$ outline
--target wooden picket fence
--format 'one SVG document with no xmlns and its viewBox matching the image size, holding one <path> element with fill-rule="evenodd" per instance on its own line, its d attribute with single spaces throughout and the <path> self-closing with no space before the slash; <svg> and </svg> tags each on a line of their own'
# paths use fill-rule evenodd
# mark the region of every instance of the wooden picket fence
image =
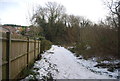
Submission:
<svg viewBox="0 0 120 81">
<path fill-rule="evenodd" d="M 37 57 L 39 53 L 40 55 L 40 40 L 33 40 L 32 38 L 32 40 L 28 38 L 19 38 L 19 36 L 15 37 L 8 32 L 4 35 L 4 36 L 0 38 L 1 41 L 2 39 L 2 67 L 1 65 L 2 69 L 2 79 L 16 79 L 21 72 L 22 71 L 31 64 L 34 63 L 34 62 Z"/>
</svg>

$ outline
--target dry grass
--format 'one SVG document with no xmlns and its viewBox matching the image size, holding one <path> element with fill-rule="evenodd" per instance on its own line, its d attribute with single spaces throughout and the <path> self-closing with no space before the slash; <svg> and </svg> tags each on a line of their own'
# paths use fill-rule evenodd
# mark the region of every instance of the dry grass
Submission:
<svg viewBox="0 0 120 81">
<path fill-rule="evenodd" d="M 117 54 L 118 46 L 118 38 L 117 31 L 116 31 L 113 29 L 111 29 L 103 27 L 84 27 L 86 28 L 81 28 L 80 33 L 80 42 L 81 40 L 80 44 L 77 44 L 75 49 L 73 50 L 76 51 L 77 54 L 81 54 L 86 56 L 87 57 L 95 56 L 107 58 L 109 57 L 112 58 L 110 57 L 114 58 L 118 58 L 118 52 Z M 92 48 L 90 49 L 86 50 L 86 45 L 88 45 Z"/>
</svg>

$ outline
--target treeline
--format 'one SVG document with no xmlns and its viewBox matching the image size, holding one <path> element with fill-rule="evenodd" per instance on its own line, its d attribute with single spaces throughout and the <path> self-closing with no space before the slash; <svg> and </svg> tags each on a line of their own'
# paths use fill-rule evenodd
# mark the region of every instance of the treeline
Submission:
<svg viewBox="0 0 120 81">
<path fill-rule="evenodd" d="M 26 27 L 28 26 L 24 26 L 13 24 L 5 24 L 2 26 L 6 26 L 17 27 Z"/>
<path fill-rule="evenodd" d="M 74 42 L 79 41 L 80 36 L 80 32 L 79 32 L 81 27 L 88 27 L 93 24 L 92 23 L 92 22 L 87 19 L 86 19 L 83 17 L 71 15 L 69 15 L 65 13 L 65 9 L 64 6 L 61 5 L 54 2 L 48 2 L 45 7 L 40 6 L 36 12 L 37 13 L 33 15 L 32 20 L 33 24 L 40 28 L 42 30 L 43 30 L 40 34 L 43 36 L 45 36 L 45 38 L 55 43 L 63 44 L 64 43 L 76 43 Z"/>
<path fill-rule="evenodd" d="M 117 43 L 118 45 L 117 29 L 116 24 L 117 18 L 114 17 L 114 20 L 111 16 L 105 17 L 107 18 L 103 21 L 101 21 L 97 24 L 95 24 L 89 20 L 83 17 L 79 16 L 72 15 L 68 15 L 66 12 L 66 10 L 63 5 L 58 4 L 54 2 L 49 2 L 44 6 L 39 6 L 37 9 L 35 15 L 34 13 L 31 20 L 33 24 L 32 28 L 33 27 L 34 27 L 32 31 L 38 34 L 35 34 L 35 36 L 42 36 L 49 40 L 54 44 L 65 45 L 70 45 L 75 46 L 74 50 L 80 54 L 88 55 L 89 53 L 89 56 L 95 56 L 96 54 L 99 56 L 103 55 L 106 56 L 111 55 L 117 57 L 118 55 L 117 47 L 118 49 Z M 90 49 L 87 50 L 88 47 L 86 46 L 90 46 Z M 37 29 L 38 31 L 33 31 Z"/>
</svg>

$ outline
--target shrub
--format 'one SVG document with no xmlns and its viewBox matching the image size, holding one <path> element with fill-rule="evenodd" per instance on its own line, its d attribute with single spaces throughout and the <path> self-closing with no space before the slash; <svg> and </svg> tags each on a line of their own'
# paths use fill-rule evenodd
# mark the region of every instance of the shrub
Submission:
<svg viewBox="0 0 120 81">
<path fill-rule="evenodd" d="M 80 33 L 80 40 L 79 40 L 80 42 L 75 45 L 73 50 L 72 48 L 71 50 L 75 52 L 77 56 L 82 55 L 85 57 L 94 57 L 94 56 L 96 57 L 109 58 L 109 59 L 115 57 L 113 58 L 118 58 L 119 60 L 118 52 L 117 54 L 118 50 L 117 52 L 118 48 L 118 36 L 116 30 L 107 28 L 99 27 L 90 27 L 86 28 L 81 28 Z M 88 48 L 89 45 L 90 47 L 90 49 L 86 49 Z"/>
<path fill-rule="evenodd" d="M 42 53 L 47 50 L 51 48 L 52 42 L 51 42 L 47 40 L 42 40 L 41 43 L 41 53 Z"/>
</svg>

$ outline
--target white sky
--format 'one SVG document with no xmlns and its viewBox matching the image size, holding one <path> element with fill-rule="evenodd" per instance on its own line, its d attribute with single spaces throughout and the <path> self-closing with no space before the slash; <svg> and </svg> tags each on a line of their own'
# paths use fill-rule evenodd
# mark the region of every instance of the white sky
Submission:
<svg viewBox="0 0 120 81">
<path fill-rule="evenodd" d="M 29 20 L 29 16 L 33 16 L 32 15 L 28 15 L 28 12 L 31 12 L 33 8 L 33 6 L 35 7 L 37 5 L 43 5 L 47 2 L 49 1 L 54 2 L 60 3 L 61 4 L 66 8 L 67 14 L 72 14 L 86 17 L 87 18 L 94 22 L 96 22 L 104 18 L 108 14 L 107 11 L 106 7 L 104 6 L 102 0 L 0 0 L 0 23 L 3 24 L 11 24 L 26 25 L 30 25 Z"/>
</svg>

